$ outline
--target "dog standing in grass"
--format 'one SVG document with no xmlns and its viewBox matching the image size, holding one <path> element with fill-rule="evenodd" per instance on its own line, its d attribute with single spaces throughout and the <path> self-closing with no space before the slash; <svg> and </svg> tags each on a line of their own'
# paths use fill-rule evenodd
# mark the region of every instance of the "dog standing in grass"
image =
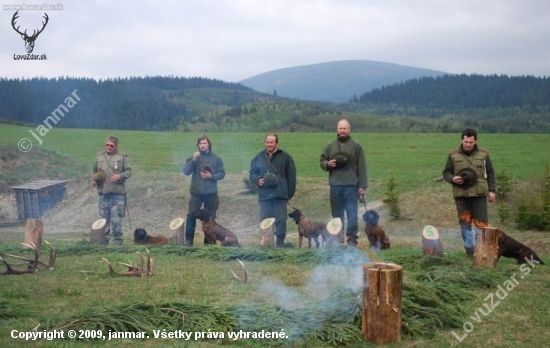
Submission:
<svg viewBox="0 0 550 348">
<path fill-rule="evenodd" d="M 365 232 L 368 238 L 371 249 L 390 249 L 390 241 L 382 227 L 378 225 L 379 218 L 379 214 L 374 210 L 367 210 L 362 217 L 366 224 L 365 228 Z"/>
<path fill-rule="evenodd" d="M 155 245 L 163 245 L 168 244 L 168 240 L 166 237 L 162 236 L 152 236 L 148 235 L 145 229 L 141 228 L 137 228 L 134 232 L 134 243 L 137 245 L 148 245 L 146 244 Z"/>
<path fill-rule="evenodd" d="M 326 224 L 322 222 L 315 222 L 311 220 L 304 216 L 300 210 L 296 209 L 287 215 L 292 218 L 298 226 L 298 230 L 299 238 L 298 247 L 301 248 L 304 237 L 308 239 L 308 248 L 311 248 L 311 239 L 313 238 L 315 242 L 317 249 L 320 245 L 319 238 L 320 235 L 324 244 L 327 232 L 326 228 Z"/>
<path fill-rule="evenodd" d="M 195 218 L 199 219 L 202 223 L 202 229 L 205 235 L 205 238 L 208 239 L 209 243 L 215 245 L 217 240 L 221 242 L 223 246 L 240 246 L 237 238 L 235 234 L 226 228 L 216 223 L 215 219 L 212 217 L 210 212 L 206 209 L 201 209 L 195 214 Z"/>
</svg>

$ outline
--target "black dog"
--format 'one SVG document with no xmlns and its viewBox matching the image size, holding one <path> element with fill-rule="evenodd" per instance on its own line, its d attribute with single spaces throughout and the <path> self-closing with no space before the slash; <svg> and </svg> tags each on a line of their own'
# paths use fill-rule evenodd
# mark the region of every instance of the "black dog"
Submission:
<svg viewBox="0 0 550 348">
<path fill-rule="evenodd" d="M 385 231 L 380 227 L 378 223 L 379 219 L 379 214 L 374 210 L 367 210 L 362 217 L 366 224 L 365 228 L 365 232 L 368 238 L 370 247 L 374 249 L 390 249 L 390 240 L 386 236 Z"/>
<path fill-rule="evenodd" d="M 498 257 L 500 258 L 501 256 L 516 259 L 518 264 L 522 264 L 527 262 L 527 260 L 532 260 L 540 262 L 543 266 L 544 263 L 532 249 L 521 243 L 512 238 L 501 231 L 501 235 L 498 242 L 499 246 Z"/>
<path fill-rule="evenodd" d="M 318 249 L 320 244 L 319 240 L 319 236 L 321 236 L 324 242 L 327 235 L 326 223 L 320 222 L 315 222 L 305 217 L 300 210 L 296 209 L 287 215 L 292 218 L 298 226 L 299 239 L 298 243 L 298 247 L 301 248 L 304 237 L 308 239 L 308 248 L 311 248 L 311 239 L 313 238 L 317 247 Z"/>
<path fill-rule="evenodd" d="M 168 240 L 166 237 L 162 236 L 149 236 L 144 228 L 137 228 L 134 232 L 134 243 L 138 245 L 144 245 L 148 244 L 157 245 L 163 245 L 168 244 Z"/>
</svg>

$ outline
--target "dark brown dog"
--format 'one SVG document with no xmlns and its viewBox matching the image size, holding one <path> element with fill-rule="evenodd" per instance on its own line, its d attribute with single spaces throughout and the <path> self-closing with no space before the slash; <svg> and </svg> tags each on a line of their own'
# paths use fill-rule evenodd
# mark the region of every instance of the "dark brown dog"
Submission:
<svg viewBox="0 0 550 348">
<path fill-rule="evenodd" d="M 137 228 L 134 232 L 134 243 L 137 245 L 145 245 L 149 244 L 154 245 L 163 245 L 168 244 L 168 238 L 167 238 L 163 236 L 152 236 L 148 235 L 144 228 Z"/>
<path fill-rule="evenodd" d="M 292 218 L 298 226 L 298 230 L 299 238 L 298 247 L 301 248 L 304 237 L 308 239 L 308 248 L 311 248 L 311 239 L 313 238 L 318 249 L 320 245 L 319 238 L 320 235 L 324 244 L 327 234 L 326 223 L 320 222 L 315 222 L 311 220 L 304 216 L 300 210 L 296 209 L 287 215 Z"/>
<path fill-rule="evenodd" d="M 390 241 L 382 227 L 380 227 L 378 223 L 379 219 L 379 214 L 374 210 L 367 210 L 362 217 L 366 224 L 365 228 L 365 232 L 368 238 L 371 249 L 390 249 Z"/>
<path fill-rule="evenodd" d="M 516 259 L 518 264 L 523 264 L 527 262 L 527 260 L 532 260 L 540 262 L 540 264 L 545 264 L 532 249 L 521 243 L 512 238 L 501 231 L 501 235 L 499 238 L 499 246 L 498 257 L 500 258 L 501 256 Z"/>
<path fill-rule="evenodd" d="M 204 233 L 206 238 L 209 240 L 209 244 L 216 244 L 216 240 L 221 241 L 223 246 L 240 246 L 236 235 L 226 228 L 216 223 L 215 219 L 213 219 L 210 212 L 206 209 L 202 209 L 195 214 L 195 218 L 201 220 L 202 224 L 202 229 Z"/>
</svg>

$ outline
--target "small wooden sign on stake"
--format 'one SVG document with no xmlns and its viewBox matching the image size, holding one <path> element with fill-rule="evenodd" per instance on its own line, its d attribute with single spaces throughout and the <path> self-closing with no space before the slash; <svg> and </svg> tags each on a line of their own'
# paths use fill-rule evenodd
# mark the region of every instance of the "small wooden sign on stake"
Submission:
<svg viewBox="0 0 550 348">
<path fill-rule="evenodd" d="M 185 243 L 185 222 L 183 218 L 179 217 L 170 222 L 169 226 L 170 232 L 171 230 L 171 235 L 169 239 L 170 243 L 173 244 L 184 245 Z"/>
<path fill-rule="evenodd" d="M 107 229 L 106 219 L 102 218 L 95 221 L 91 228 L 90 241 L 93 244 L 97 244 L 102 245 L 106 244 L 105 233 L 106 227 Z"/>
<path fill-rule="evenodd" d="M 342 230 L 343 224 L 341 218 L 337 217 L 332 219 L 327 222 L 326 228 L 328 233 L 327 238 L 325 242 L 325 248 L 329 248 L 338 247 L 343 245 L 343 237 Z"/>
<path fill-rule="evenodd" d="M 275 225 L 275 218 L 265 218 L 260 224 L 261 235 L 260 240 L 260 246 L 263 247 L 274 247 L 275 245 L 274 231 Z"/>
<path fill-rule="evenodd" d="M 422 232 L 422 250 L 424 255 L 430 255 L 439 257 L 443 257 L 443 251 L 437 228 L 431 225 L 426 225 Z"/>
</svg>

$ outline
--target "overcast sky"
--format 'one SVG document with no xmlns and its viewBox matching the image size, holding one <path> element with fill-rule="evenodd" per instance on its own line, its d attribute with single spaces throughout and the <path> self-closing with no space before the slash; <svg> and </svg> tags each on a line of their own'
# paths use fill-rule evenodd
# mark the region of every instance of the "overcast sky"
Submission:
<svg viewBox="0 0 550 348">
<path fill-rule="evenodd" d="M 431 69 L 452 73 L 462 73 L 550 76 L 550 0 L 259 0 L 214 0 L 150 1 L 128 0 L 121 1 L 93 0 L 89 1 L 63 0 L 56 2 L 26 0 L 22 1 L 0 0 L 3 6 L 0 15 L 0 77 L 72 76 L 97 78 L 154 75 L 170 75 L 188 77 L 205 77 L 236 82 L 258 74 L 282 68 L 341 60 L 370 60 Z M 15 9 L 7 9 L 5 5 L 62 5 L 62 10 L 20 10 L 16 24 L 20 31 L 29 34 L 41 27 L 45 11 L 50 21 L 36 40 L 33 54 L 47 56 L 47 60 L 39 61 L 14 60 L 14 56 L 26 54 L 24 41 L 11 25 Z"/>
</svg>

